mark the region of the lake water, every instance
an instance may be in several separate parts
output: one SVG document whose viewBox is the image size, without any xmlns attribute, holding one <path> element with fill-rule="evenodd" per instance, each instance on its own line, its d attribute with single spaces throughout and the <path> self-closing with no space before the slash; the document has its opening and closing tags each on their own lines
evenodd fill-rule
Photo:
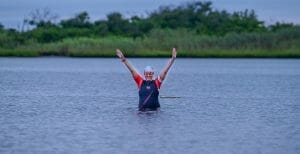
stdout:
<svg viewBox="0 0 300 154">
<path fill-rule="evenodd" d="M 156 113 L 142 114 L 137 114 L 138 96 L 138 90 L 134 81 L 125 66 L 117 58 L 68 58 L 45 57 L 41 58 L 0 58 L 0 153 L 131 153 L 204 153 L 221 154 L 244 153 L 295 154 L 300 152 L 300 59 L 177 59 L 174 64 L 160 90 L 160 96 L 175 96 L 180 98 L 160 98 L 161 111 Z M 137 69 L 142 71 L 144 66 L 153 65 L 157 75 L 169 59 L 130 59 Z"/>
</svg>

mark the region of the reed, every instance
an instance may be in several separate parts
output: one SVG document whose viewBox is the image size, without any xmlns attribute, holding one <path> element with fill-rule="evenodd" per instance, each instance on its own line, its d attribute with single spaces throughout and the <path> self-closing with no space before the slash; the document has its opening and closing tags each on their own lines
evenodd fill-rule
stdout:
<svg viewBox="0 0 300 154">
<path fill-rule="evenodd" d="M 300 28 L 292 28 L 276 32 L 254 33 L 232 33 L 222 36 L 216 36 L 198 35 L 195 31 L 191 31 L 184 29 L 175 30 L 165 29 L 164 30 L 158 29 L 153 30 L 142 38 L 121 37 L 113 36 L 97 38 L 95 37 L 68 38 L 58 42 L 44 44 L 35 42 L 29 42 L 24 45 L 17 45 L 16 47 L 0 48 L 0 56 L 46 56 L 50 55 L 63 56 L 86 57 L 115 57 L 115 49 L 119 48 L 123 50 L 127 56 L 134 57 L 169 57 L 172 46 L 178 48 L 178 57 L 248 57 L 289 58 L 300 58 Z"/>
</svg>

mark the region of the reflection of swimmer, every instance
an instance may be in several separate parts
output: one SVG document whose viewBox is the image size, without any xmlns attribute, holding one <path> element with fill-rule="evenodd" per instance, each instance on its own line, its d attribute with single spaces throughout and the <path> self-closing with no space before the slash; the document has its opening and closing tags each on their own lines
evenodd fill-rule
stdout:
<svg viewBox="0 0 300 154">
<path fill-rule="evenodd" d="M 140 75 L 128 61 L 123 54 L 119 49 L 116 50 L 116 54 L 127 67 L 131 73 L 139 89 L 139 110 L 142 111 L 157 110 L 160 106 L 158 98 L 159 94 L 159 89 L 169 70 L 175 60 L 177 53 L 175 48 L 173 48 L 172 54 L 172 58 L 170 59 L 165 67 L 161 72 L 158 77 L 157 77 L 153 80 L 154 71 L 152 67 L 147 65 L 144 69 L 144 78 Z"/>
</svg>

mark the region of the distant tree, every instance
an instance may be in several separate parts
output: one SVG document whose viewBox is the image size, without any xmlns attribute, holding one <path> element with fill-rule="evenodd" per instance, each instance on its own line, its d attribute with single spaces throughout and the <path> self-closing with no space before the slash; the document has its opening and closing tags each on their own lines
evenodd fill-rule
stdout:
<svg viewBox="0 0 300 154">
<path fill-rule="evenodd" d="M 269 26 L 270 30 L 274 32 L 278 31 L 282 29 L 290 28 L 294 27 L 293 23 L 283 23 L 277 22 L 273 25 L 271 25 Z"/>
<path fill-rule="evenodd" d="M 27 33 L 27 37 L 30 38 L 35 38 L 36 41 L 42 43 L 48 43 L 58 41 L 64 38 L 65 37 L 63 31 L 63 30 L 58 27 L 49 27 L 47 28 L 37 28 Z"/>
<path fill-rule="evenodd" d="M 0 30 L 4 30 L 4 25 L 3 27 L 2 23 L 0 23 Z"/>
<path fill-rule="evenodd" d="M 114 12 L 107 15 L 107 17 L 108 20 L 107 21 L 108 28 L 110 32 L 116 35 L 125 35 L 127 31 L 128 33 L 129 27 L 129 21 L 125 19 L 123 19 L 122 14 L 118 12 Z"/>
<path fill-rule="evenodd" d="M 97 20 L 99 21 L 95 21 L 94 26 L 94 30 L 96 35 L 105 36 L 109 34 L 109 29 L 107 23 L 107 21 L 101 20 Z"/>
<path fill-rule="evenodd" d="M 32 26 L 41 27 L 53 26 L 55 25 L 55 21 L 58 17 L 58 15 L 52 13 L 49 8 L 46 8 L 42 9 L 37 9 L 31 12 L 30 13 L 28 18 L 25 18 L 23 22 Z"/>
<path fill-rule="evenodd" d="M 70 19 L 64 20 L 62 20 L 59 24 L 64 28 L 71 28 L 69 27 L 75 28 L 73 27 L 80 28 L 87 28 L 91 27 L 90 18 L 87 12 L 85 11 L 80 13 L 76 15 L 75 16 L 75 17 Z"/>
<path fill-rule="evenodd" d="M 253 10 L 249 11 L 249 10 L 231 13 L 224 11 L 212 10 L 212 2 L 205 2 L 198 1 L 192 2 L 182 6 L 174 7 L 166 6 L 168 7 L 160 7 L 160 9 L 150 14 L 148 19 L 158 28 L 167 28 L 171 29 L 186 28 L 196 30 L 197 34 L 219 35 L 223 35 L 229 32 L 238 32 L 236 33 L 245 32 L 250 32 L 265 31 L 264 23 L 258 20 L 256 15 Z"/>
<path fill-rule="evenodd" d="M 211 2 L 193 2 L 191 3 L 187 3 L 186 5 L 175 7 L 165 6 L 167 7 L 160 7 L 158 11 L 154 11 L 154 12 L 150 14 L 149 19 L 157 26 L 155 27 L 164 28 L 169 28 L 173 29 L 180 28 L 192 28 L 199 27 L 199 25 L 203 25 L 207 22 L 207 18 L 208 14 L 212 12 Z"/>
<path fill-rule="evenodd" d="M 231 17 L 231 21 L 230 19 L 231 25 L 231 31 L 240 32 L 251 32 L 260 31 L 264 29 L 264 23 L 258 20 L 256 15 L 253 9 L 250 11 L 246 9 L 245 11 L 234 12 Z"/>
<path fill-rule="evenodd" d="M 150 31 L 154 26 L 149 20 L 145 19 L 143 19 L 137 16 L 133 16 L 132 18 L 131 16 L 130 23 L 130 28 L 129 35 L 135 38 L 137 37 L 141 37 Z"/>
</svg>

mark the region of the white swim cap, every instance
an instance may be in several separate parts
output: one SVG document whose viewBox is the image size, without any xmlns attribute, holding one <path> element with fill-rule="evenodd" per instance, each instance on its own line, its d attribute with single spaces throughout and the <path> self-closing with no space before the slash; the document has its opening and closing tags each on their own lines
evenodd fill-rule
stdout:
<svg viewBox="0 0 300 154">
<path fill-rule="evenodd" d="M 153 68 L 151 66 L 147 66 L 144 68 L 144 72 L 154 72 Z"/>
</svg>

